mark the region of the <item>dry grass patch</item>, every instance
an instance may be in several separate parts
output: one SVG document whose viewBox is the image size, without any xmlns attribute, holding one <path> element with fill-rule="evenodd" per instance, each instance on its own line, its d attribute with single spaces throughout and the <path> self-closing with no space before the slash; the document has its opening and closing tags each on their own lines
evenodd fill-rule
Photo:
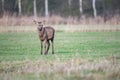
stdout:
<svg viewBox="0 0 120 80">
<path fill-rule="evenodd" d="M 107 24 L 111 25 L 116 24 L 114 25 L 118 24 L 116 25 L 120 24 L 120 15 L 116 15 L 108 19 L 107 20 L 105 23 L 104 18 L 104 17 L 99 16 L 95 18 L 91 17 L 87 17 L 83 16 L 82 18 L 74 17 L 68 16 L 70 17 L 63 17 L 58 15 L 55 15 L 51 16 L 49 18 L 43 17 L 41 16 L 37 17 L 37 20 L 43 21 L 44 20 L 45 20 L 45 24 L 58 25 L 64 24 L 63 25 L 67 24 L 74 25 L 78 25 L 83 24 L 81 25 L 88 24 L 98 24 L 96 25 L 101 24 Z M 4 15 L 4 16 L 0 18 L 0 24 L 3 26 L 29 26 L 34 25 L 33 20 L 36 19 L 35 17 L 33 16 L 24 16 L 18 17 L 14 16 Z"/>
<path fill-rule="evenodd" d="M 22 61 L 6 62 L 1 62 L 0 65 L 0 76 L 1 78 L 3 74 L 8 74 L 8 75 L 12 73 L 23 74 L 37 74 L 40 78 L 42 74 L 43 76 L 41 77 L 45 76 L 44 77 L 46 76 L 50 78 L 52 80 L 51 78 L 51 76 L 53 76 L 52 78 L 57 78 L 55 77 L 63 78 L 65 80 L 69 80 L 70 78 L 76 80 L 78 77 L 78 79 L 89 80 L 87 79 L 92 80 L 119 80 L 120 78 L 120 64 L 116 58 L 115 57 L 113 61 L 113 58 L 108 58 L 110 59 L 106 59 L 92 60 L 93 61 L 89 60 L 74 59 L 63 61 L 58 60 L 60 59 L 56 59 L 56 61 L 39 60 L 35 61 L 26 60 Z"/>
</svg>

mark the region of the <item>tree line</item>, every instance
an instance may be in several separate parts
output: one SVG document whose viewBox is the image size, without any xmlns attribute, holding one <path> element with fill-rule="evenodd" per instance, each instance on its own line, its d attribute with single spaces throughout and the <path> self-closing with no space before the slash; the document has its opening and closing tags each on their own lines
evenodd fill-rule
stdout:
<svg viewBox="0 0 120 80">
<path fill-rule="evenodd" d="M 99 16 L 108 16 L 118 14 L 120 13 L 120 4 L 119 6 L 120 0 L 0 0 L 0 14 L 1 16 L 7 13 L 7 14 L 12 15 L 20 16 L 25 15 L 30 16 L 34 15 L 35 16 L 47 16 L 45 17 L 54 15 L 67 16 L 77 16 L 81 17 L 83 15 L 96 17 Z"/>
</svg>

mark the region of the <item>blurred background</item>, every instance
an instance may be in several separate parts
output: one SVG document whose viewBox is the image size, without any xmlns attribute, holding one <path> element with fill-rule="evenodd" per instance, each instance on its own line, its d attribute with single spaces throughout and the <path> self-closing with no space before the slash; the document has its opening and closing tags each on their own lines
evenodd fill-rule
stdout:
<svg viewBox="0 0 120 80">
<path fill-rule="evenodd" d="M 15 25 L 33 25 L 32 20 L 33 19 L 37 19 L 35 18 L 42 20 L 46 20 L 48 24 L 119 24 L 120 18 L 120 4 L 119 6 L 120 0 L 0 0 L 0 25 L 10 25 L 14 26 Z"/>
<path fill-rule="evenodd" d="M 0 0 L 0 80 L 120 80 L 120 0 Z M 55 36 L 55 41 L 54 45 L 55 49 L 55 53 L 56 54 L 52 55 L 51 47 L 50 47 L 48 55 L 40 55 L 40 43 L 37 31 L 37 25 L 32 20 L 44 21 L 44 26 L 48 26 L 48 25 L 56 29 Z"/>
</svg>

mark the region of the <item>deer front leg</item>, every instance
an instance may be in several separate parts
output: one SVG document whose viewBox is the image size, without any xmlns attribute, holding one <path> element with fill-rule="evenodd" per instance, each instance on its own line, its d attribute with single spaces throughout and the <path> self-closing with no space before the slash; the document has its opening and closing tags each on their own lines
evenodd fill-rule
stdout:
<svg viewBox="0 0 120 80">
<path fill-rule="evenodd" d="M 47 45 L 47 49 L 45 53 L 46 54 L 48 54 L 48 52 L 50 45 L 49 40 L 47 40 L 46 47 Z"/>
<path fill-rule="evenodd" d="M 43 53 L 43 42 L 41 40 L 41 56 Z"/>
<path fill-rule="evenodd" d="M 43 51 L 44 49 L 44 54 L 46 54 L 46 50 L 47 42 L 45 39 L 43 43 L 44 48 Z"/>
</svg>

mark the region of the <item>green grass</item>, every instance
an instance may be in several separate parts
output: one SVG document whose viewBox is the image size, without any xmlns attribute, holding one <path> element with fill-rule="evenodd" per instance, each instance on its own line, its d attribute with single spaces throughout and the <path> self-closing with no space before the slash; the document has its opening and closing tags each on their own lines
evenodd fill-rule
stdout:
<svg viewBox="0 0 120 80">
<path fill-rule="evenodd" d="M 120 78 L 120 32 L 63 32 L 57 31 L 55 34 L 55 53 L 56 54 L 52 55 L 51 47 L 48 55 L 41 55 L 40 52 L 40 43 L 37 32 L 6 32 L 0 33 L 0 80 L 57 80 L 107 80 L 119 80 Z"/>
<path fill-rule="evenodd" d="M 12 32 L 10 33 L 0 33 L 0 61 L 9 61 L 30 59 L 31 60 L 43 59 L 47 59 L 54 60 L 56 56 L 64 60 L 74 58 L 97 58 L 106 57 L 111 55 L 115 55 L 120 56 L 120 32 L 73 32 L 75 33 L 69 32 L 56 32 L 55 37 L 55 55 L 52 55 L 51 52 L 51 47 L 47 56 L 40 55 L 40 42 L 38 36 L 39 35 L 35 32 Z"/>
</svg>

